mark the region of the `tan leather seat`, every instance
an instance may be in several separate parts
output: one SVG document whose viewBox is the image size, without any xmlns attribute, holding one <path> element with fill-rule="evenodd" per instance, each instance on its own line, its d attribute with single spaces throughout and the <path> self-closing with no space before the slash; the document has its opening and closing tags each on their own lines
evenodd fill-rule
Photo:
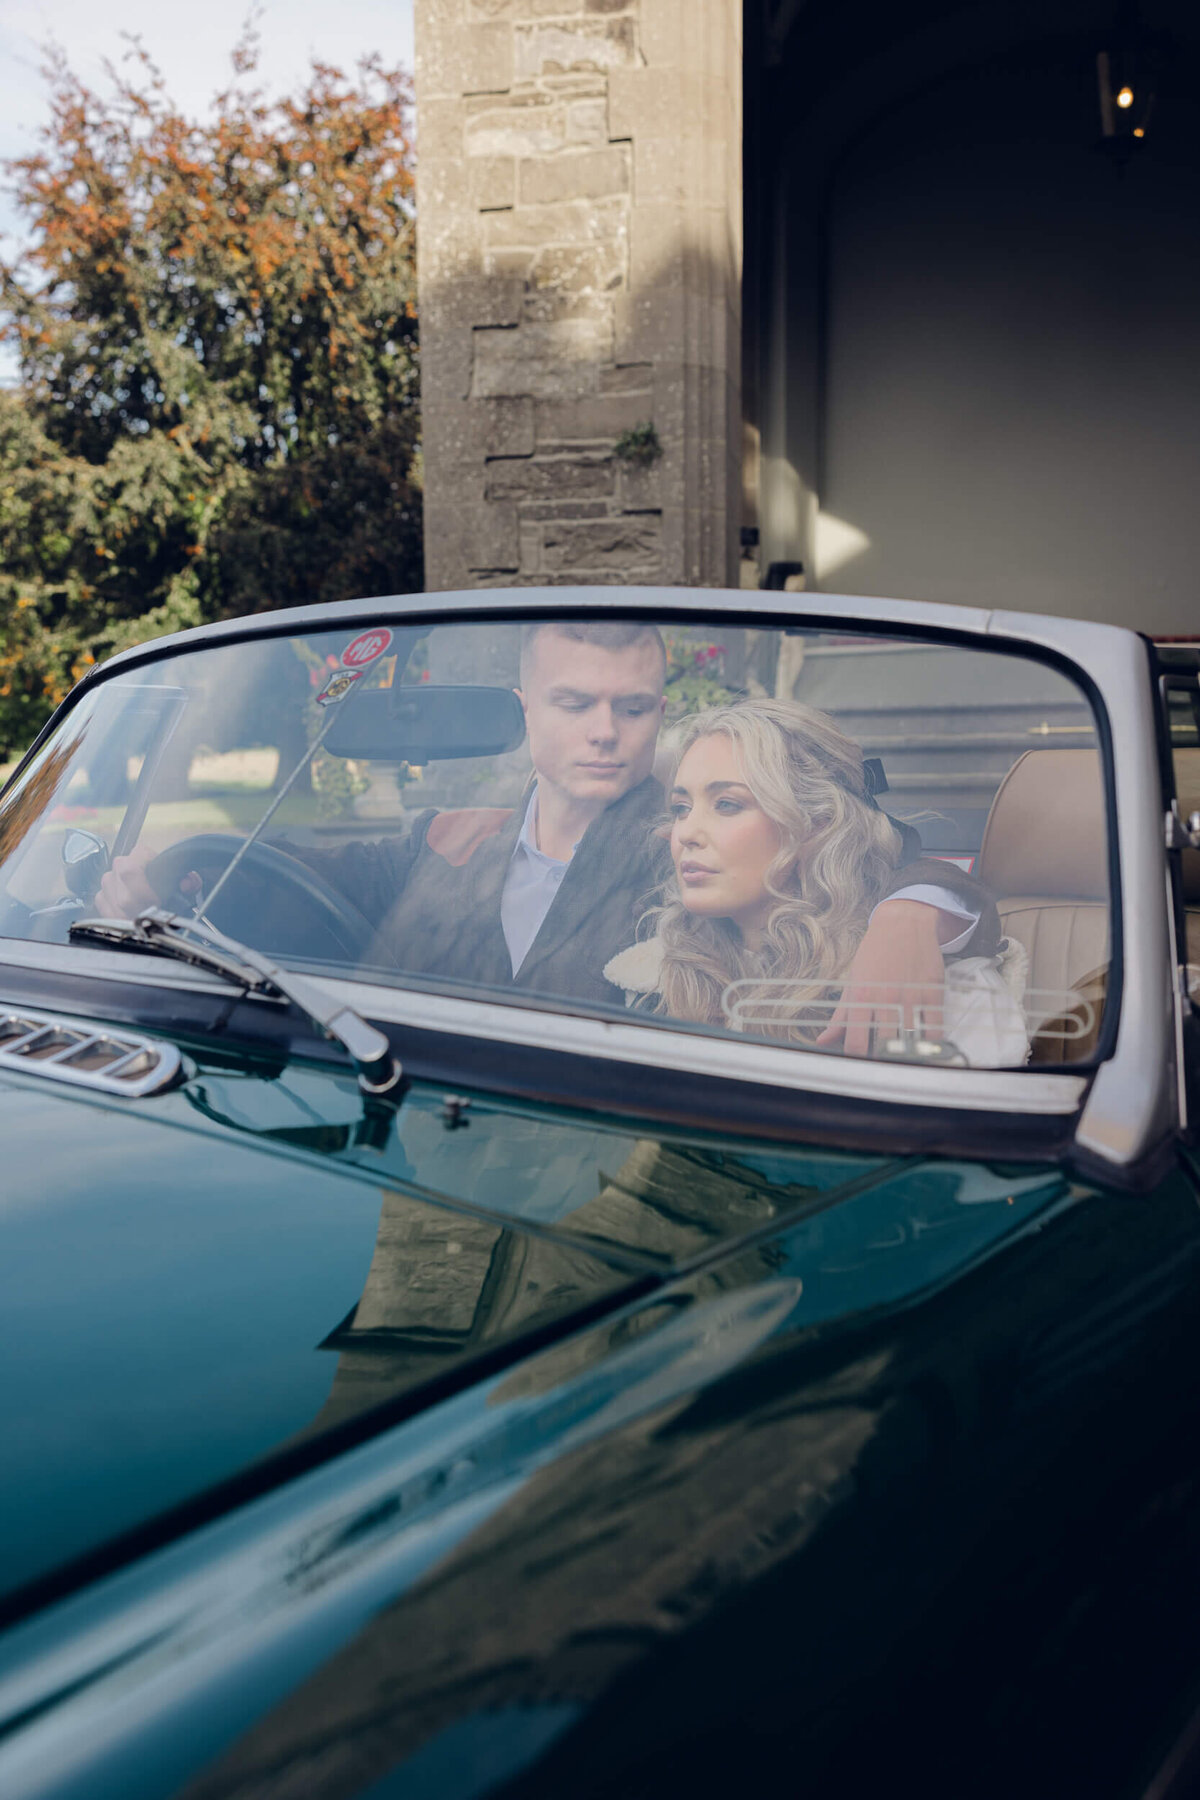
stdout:
<svg viewBox="0 0 1200 1800">
<path fill-rule="evenodd" d="M 1182 873 L 1187 935 L 1186 961 L 1195 968 L 1200 968 L 1200 851 L 1187 849 L 1182 852 Z M 1174 761 L 1179 814 L 1186 820 L 1192 812 L 1200 810 L 1200 748 L 1176 748 Z"/>
<path fill-rule="evenodd" d="M 1077 1060 L 1090 1053 L 1098 1033 L 1109 959 L 1109 901 L 1105 812 L 1099 753 L 1086 748 L 1028 751 L 1018 759 L 996 792 L 985 828 L 978 873 L 996 897 L 1004 931 L 1025 946 L 1030 958 L 1028 1012 L 1035 1035 L 1032 1061 L 1042 1063 Z M 1054 998 L 1066 990 L 1078 997 L 1074 1007 Z"/>
</svg>

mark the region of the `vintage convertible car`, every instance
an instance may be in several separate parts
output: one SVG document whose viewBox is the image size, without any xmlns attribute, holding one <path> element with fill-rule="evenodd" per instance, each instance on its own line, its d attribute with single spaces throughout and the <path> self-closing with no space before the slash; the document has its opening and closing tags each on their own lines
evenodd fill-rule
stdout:
<svg viewBox="0 0 1200 1800">
<path fill-rule="evenodd" d="M 0 1327 L 6 1337 L 0 1398 L 0 1796 L 306 1800 L 765 1793 L 1179 1797 L 1196 1778 L 1200 1685 L 1200 1166 L 1197 1161 L 1200 782 L 1196 652 L 1102 626 L 950 607 L 801 595 L 598 589 L 403 597 L 235 620 L 141 647 L 89 674 L 53 718 L 0 795 Z M 698 802 L 656 786 L 698 710 L 767 699 L 820 708 L 868 758 L 845 793 L 905 825 L 896 893 L 964 921 L 939 995 L 895 981 L 865 1006 L 860 1039 L 826 1034 L 847 991 L 841 963 L 805 984 L 720 960 L 752 939 L 673 896 L 668 848 Z M 571 856 L 542 842 L 539 792 L 574 796 L 590 819 Z M 810 909 L 827 935 L 861 890 L 846 858 Z M 662 972 L 687 966 L 708 1000 L 689 1009 Z M 719 873 L 699 859 L 677 876 L 710 895 Z"/>
</svg>

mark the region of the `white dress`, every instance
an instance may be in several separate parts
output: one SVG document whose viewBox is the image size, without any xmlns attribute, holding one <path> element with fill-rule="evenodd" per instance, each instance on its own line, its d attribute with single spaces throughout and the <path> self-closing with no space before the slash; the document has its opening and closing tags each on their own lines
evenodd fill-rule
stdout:
<svg viewBox="0 0 1200 1800">
<path fill-rule="evenodd" d="M 983 1068 L 1020 1067 L 1029 1059 L 1030 1035 L 1023 1002 L 1028 976 L 1028 954 L 1015 939 L 1005 939 L 995 957 L 970 956 L 948 961 L 945 971 L 943 1036 L 960 1052 L 969 1066 Z M 604 977 L 624 992 L 627 1007 L 660 990 L 664 946 L 655 936 L 618 953 L 604 966 Z M 742 1029 L 735 1021 L 730 1029 Z"/>
</svg>

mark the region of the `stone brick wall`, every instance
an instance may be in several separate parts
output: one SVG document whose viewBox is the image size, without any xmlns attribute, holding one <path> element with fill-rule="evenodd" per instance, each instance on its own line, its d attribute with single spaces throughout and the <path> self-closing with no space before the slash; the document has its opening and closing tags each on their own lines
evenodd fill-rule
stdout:
<svg viewBox="0 0 1200 1800">
<path fill-rule="evenodd" d="M 426 501 L 426 587 L 652 581 L 720 585 L 736 582 L 740 462 L 739 376 L 741 0 L 416 0 L 419 264 Z M 619 455 L 623 433 L 653 424 L 661 452 L 647 463 Z"/>
</svg>

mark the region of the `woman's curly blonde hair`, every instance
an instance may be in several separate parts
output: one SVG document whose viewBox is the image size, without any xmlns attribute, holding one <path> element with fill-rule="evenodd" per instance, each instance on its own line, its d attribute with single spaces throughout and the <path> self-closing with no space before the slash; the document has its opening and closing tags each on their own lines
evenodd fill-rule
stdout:
<svg viewBox="0 0 1200 1800">
<path fill-rule="evenodd" d="M 782 846 L 767 871 L 766 888 L 775 899 L 759 947 L 750 950 L 732 921 L 692 915 L 682 903 L 674 875 L 664 884 L 662 903 L 648 914 L 664 950 L 659 1009 L 673 1017 L 715 1024 L 728 1022 L 721 1000 L 730 981 L 761 978 L 774 984 L 762 992 L 777 1023 L 755 1029 L 791 1042 L 810 1042 L 819 1029 L 788 1022 L 831 994 L 827 984 L 846 971 L 901 853 L 901 833 L 868 797 L 862 750 L 825 713 L 792 700 L 754 699 L 702 712 L 683 722 L 675 767 L 698 738 L 725 734 L 739 750 L 744 780 L 761 808 L 779 829 Z M 753 988 L 738 997 L 752 1000 Z"/>
</svg>

